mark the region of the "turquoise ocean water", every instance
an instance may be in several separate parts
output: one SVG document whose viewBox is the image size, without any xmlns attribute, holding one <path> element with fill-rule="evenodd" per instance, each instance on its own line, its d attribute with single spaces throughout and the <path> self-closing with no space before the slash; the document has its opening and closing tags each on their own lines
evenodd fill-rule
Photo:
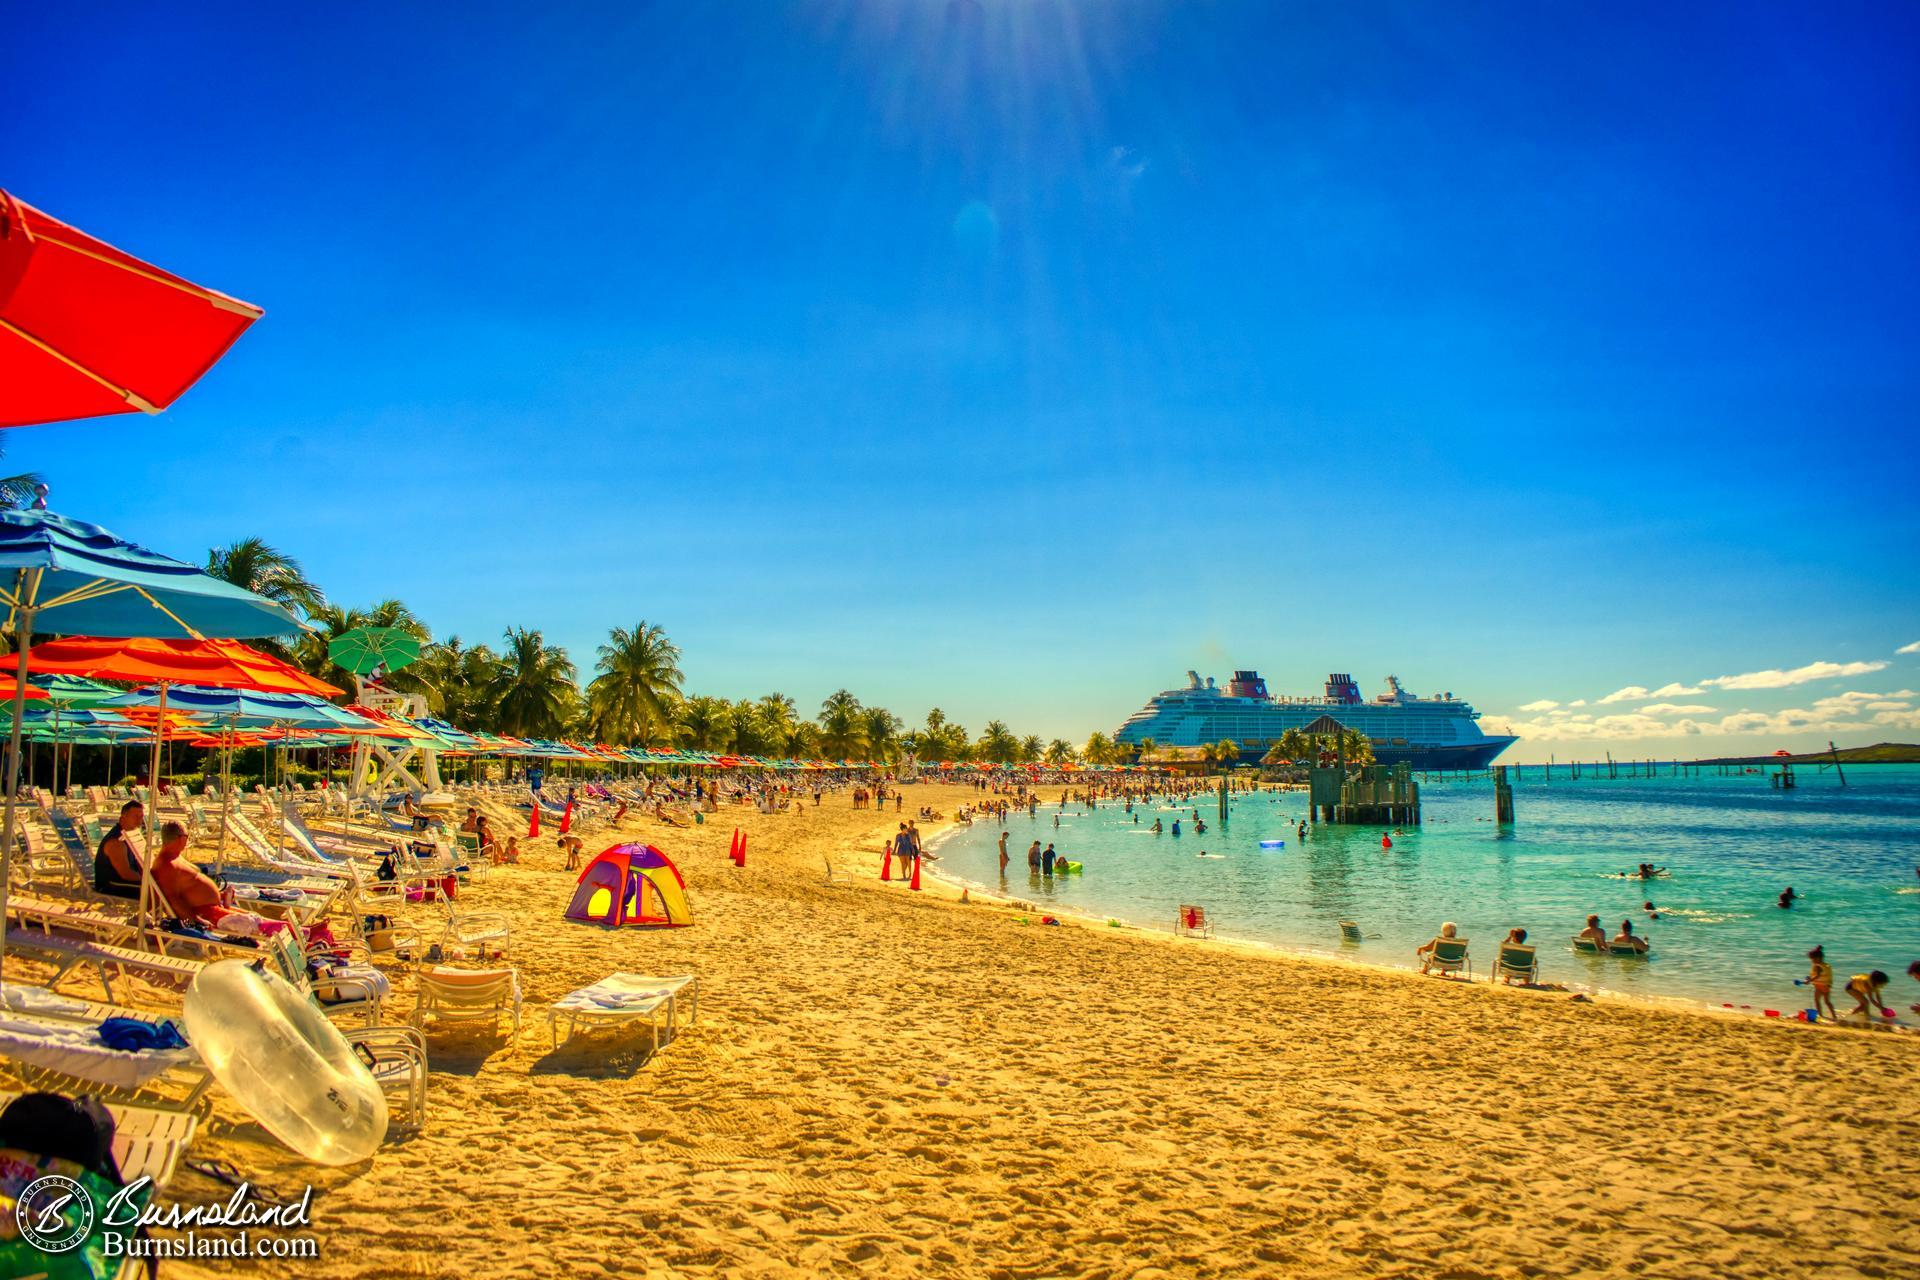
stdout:
<svg viewBox="0 0 1920 1280">
<path fill-rule="evenodd" d="M 957 831 L 937 847 L 942 875 L 1067 911 L 1169 929 L 1180 902 L 1205 905 L 1219 934 L 1383 964 L 1412 965 L 1412 950 L 1450 919 L 1470 941 L 1478 977 L 1510 927 L 1523 926 L 1539 949 L 1543 980 L 1632 994 L 1795 1011 L 1812 1002 L 1791 980 L 1805 973 L 1805 951 L 1822 943 L 1839 979 L 1876 967 L 1893 975 L 1888 1002 L 1900 1010 L 1920 997 L 1904 970 L 1920 951 L 1920 765 L 1849 768 L 1845 789 L 1833 773 L 1802 767 L 1797 790 L 1777 791 L 1760 775 L 1540 782 L 1536 777 L 1515 785 L 1518 825 L 1503 831 L 1494 825 L 1490 781 L 1429 783 L 1422 787 L 1424 825 L 1406 830 L 1383 852 L 1380 828 L 1318 826 L 1302 846 L 1292 830 L 1306 809 L 1301 792 L 1236 796 L 1228 823 L 1219 823 L 1215 796 L 1138 806 L 1138 826 L 1118 803 L 1058 809 L 1055 791 L 1032 820 L 1023 811 L 1008 817 L 1009 879 L 998 879 L 994 820 Z M 1568 943 L 1589 912 L 1599 913 L 1611 936 L 1625 917 L 1653 943 L 1647 960 L 1574 955 Z M 1027 874 L 1024 851 L 1035 837 L 1085 864 L 1084 874 L 1045 879 Z M 1642 882 L 1617 875 L 1645 861 L 1670 869 L 1670 878 Z M 1356 920 L 1367 937 L 1357 945 L 1340 942 L 1339 920 Z M 1148 834 L 1156 816 L 1168 829 L 1181 816 L 1183 836 Z M 1774 904 L 1789 884 L 1803 897 L 1791 911 Z M 1196 834 L 1191 811 L 1197 808 L 1208 829 Z M 1650 920 L 1641 905 L 1650 898 L 1661 916 Z"/>
</svg>

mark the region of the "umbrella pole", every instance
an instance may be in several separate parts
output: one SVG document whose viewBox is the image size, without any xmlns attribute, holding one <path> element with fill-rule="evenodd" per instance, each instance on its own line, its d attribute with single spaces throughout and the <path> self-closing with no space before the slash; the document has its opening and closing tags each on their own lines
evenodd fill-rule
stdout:
<svg viewBox="0 0 1920 1280">
<path fill-rule="evenodd" d="M 15 838 L 16 794 L 23 725 L 22 721 L 34 609 L 30 606 L 19 609 L 17 616 L 17 635 L 19 647 L 15 676 L 16 688 L 13 699 L 4 806 L 3 833 L 0 837 L 0 986 L 4 986 L 6 901 L 10 890 L 11 862 Z M 42 570 L 20 570 L 16 576 L 16 599 L 32 599 L 36 595 Z M 30 592 L 25 586 L 30 576 L 34 585 Z"/>
<path fill-rule="evenodd" d="M 231 765 L 233 750 L 233 731 L 230 727 L 224 735 L 226 739 L 223 755 L 219 841 L 217 852 L 217 865 L 219 870 L 224 871 L 224 852 L 228 841 L 227 823 L 231 798 Z"/>
<path fill-rule="evenodd" d="M 144 937 L 147 925 L 150 897 L 154 892 L 151 870 L 153 860 L 158 850 L 157 833 L 159 798 L 159 773 L 165 724 L 167 681 L 158 681 L 158 715 L 151 757 L 147 803 L 145 810 L 146 846 L 142 860 L 141 886 L 136 932 Z M 159 946 L 156 929 L 156 951 L 165 950 Z"/>
</svg>

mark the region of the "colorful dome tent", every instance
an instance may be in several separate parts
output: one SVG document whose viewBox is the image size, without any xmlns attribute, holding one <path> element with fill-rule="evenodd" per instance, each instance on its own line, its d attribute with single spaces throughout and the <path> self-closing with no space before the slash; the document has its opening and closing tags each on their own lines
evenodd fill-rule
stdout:
<svg viewBox="0 0 1920 1280">
<path fill-rule="evenodd" d="M 610 927 L 633 926 L 679 927 L 692 924 L 685 894 L 685 881 L 669 858 L 656 847 L 638 843 L 614 845 L 594 857 L 582 871 L 565 919 Z"/>
</svg>

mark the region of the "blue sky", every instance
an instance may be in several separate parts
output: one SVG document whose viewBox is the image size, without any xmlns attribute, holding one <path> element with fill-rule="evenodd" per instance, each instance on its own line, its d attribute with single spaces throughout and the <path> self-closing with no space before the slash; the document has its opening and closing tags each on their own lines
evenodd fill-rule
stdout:
<svg viewBox="0 0 1920 1280">
<path fill-rule="evenodd" d="M 10 19 L 0 185 L 100 236 L 267 310 L 234 352 L 168 414 L 11 431 L 7 462 L 49 474 L 57 507 L 181 556 L 248 534 L 266 535 L 347 604 L 394 595 L 468 642 L 537 624 L 584 664 L 609 626 L 658 621 L 683 647 L 691 689 L 735 697 L 778 688 L 809 705 L 842 684 L 917 721 L 932 704 L 975 728 L 991 715 L 1049 737 L 1109 728 L 1185 670 L 1258 666 L 1276 689 L 1312 690 L 1328 669 L 1458 693 L 1523 727 L 1522 759 L 1920 738 L 1920 572 L 1916 572 L 1920 307 L 1920 10 L 1897 4 L 1819 6 L 760 3 L 416 6 L 40 6 Z M 1699 694 L 1599 699 L 1673 684 Z"/>
</svg>

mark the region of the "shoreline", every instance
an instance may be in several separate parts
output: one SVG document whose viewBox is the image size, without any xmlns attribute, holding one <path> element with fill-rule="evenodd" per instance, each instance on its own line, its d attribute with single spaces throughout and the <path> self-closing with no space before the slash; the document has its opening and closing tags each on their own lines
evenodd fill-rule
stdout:
<svg viewBox="0 0 1920 1280">
<path fill-rule="evenodd" d="M 923 878 L 940 884 L 945 900 L 958 900 L 963 889 L 980 905 L 999 905 L 1054 917 L 1077 927 L 1116 932 L 1131 932 L 1172 945 L 1219 946 L 1239 955 L 1272 958 L 1418 979 L 1425 978 L 1413 964 L 1396 964 L 1303 949 L 1276 940 L 1218 935 L 1208 938 L 1181 937 L 1169 927 L 1138 924 L 1124 918 L 1042 906 L 940 870 L 937 857 L 923 871 Z M 1432 981 L 1537 996 L 1580 996 L 1595 1002 L 1617 1003 L 1652 1010 L 1790 1026 L 1805 1031 L 1831 1030 L 1913 1037 L 1920 1034 L 1920 1026 L 1823 1019 L 1817 1025 L 1798 1020 L 1784 1007 L 1777 1017 L 1767 1017 L 1760 1006 L 1719 1003 L 1697 996 L 1667 996 L 1631 993 L 1569 981 L 1530 986 L 1493 982 L 1484 978 L 1452 979 L 1434 977 Z M 953 819 L 942 819 L 937 831 L 923 840 L 929 854 L 966 828 Z M 1889 1003 L 1904 1012 L 1907 1001 Z M 1109 924 L 1112 920 L 1120 920 L 1117 930 Z"/>
</svg>

